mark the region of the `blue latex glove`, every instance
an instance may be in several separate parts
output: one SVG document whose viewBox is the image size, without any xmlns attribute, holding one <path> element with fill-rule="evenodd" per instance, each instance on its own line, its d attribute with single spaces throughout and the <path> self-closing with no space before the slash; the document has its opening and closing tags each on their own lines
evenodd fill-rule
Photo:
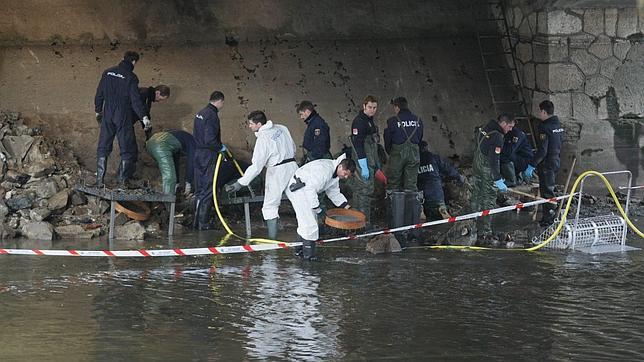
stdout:
<svg viewBox="0 0 644 362">
<path fill-rule="evenodd" d="M 366 158 L 362 158 L 358 160 L 361 170 L 361 175 L 364 180 L 368 180 L 369 178 L 369 172 L 367 160 Z"/>
<path fill-rule="evenodd" d="M 535 167 L 531 166 L 533 165 L 528 165 L 526 169 L 523 173 L 524 178 L 527 180 L 531 179 L 535 170 Z"/>
<path fill-rule="evenodd" d="M 499 189 L 499 191 L 503 193 L 507 192 L 508 189 L 503 179 L 499 179 L 499 180 L 494 181 L 495 186 Z"/>
</svg>

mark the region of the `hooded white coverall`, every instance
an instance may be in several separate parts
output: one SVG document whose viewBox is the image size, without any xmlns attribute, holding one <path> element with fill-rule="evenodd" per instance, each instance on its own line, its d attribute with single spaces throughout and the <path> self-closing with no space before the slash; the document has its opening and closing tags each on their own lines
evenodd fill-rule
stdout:
<svg viewBox="0 0 644 362">
<path fill-rule="evenodd" d="M 289 182 L 289 187 L 286 188 L 286 193 L 295 211 L 298 225 L 297 232 L 300 237 L 306 240 L 316 241 L 319 237 L 319 230 L 317 220 L 317 215 L 313 209 L 319 207 L 318 193 L 325 192 L 327 196 L 336 206 L 340 206 L 347 201 L 346 197 L 340 192 L 339 183 L 339 178 L 335 174 L 336 169 L 340 162 L 347 157 L 343 154 L 335 160 L 324 159 L 320 159 L 312 161 L 299 168 L 293 175 L 297 177 L 306 185 L 295 191 L 290 191 L 290 185 L 297 182 L 294 178 Z"/>
<path fill-rule="evenodd" d="M 257 140 L 253 152 L 252 163 L 247 169 L 244 174 L 237 182 L 243 186 L 247 186 L 266 166 L 265 190 L 262 211 L 264 220 L 270 220 L 278 217 L 278 211 L 282 195 L 298 166 L 295 161 L 279 164 L 285 160 L 293 159 L 295 156 L 296 148 L 289 131 L 284 125 L 274 124 L 270 119 L 255 133 Z"/>
</svg>

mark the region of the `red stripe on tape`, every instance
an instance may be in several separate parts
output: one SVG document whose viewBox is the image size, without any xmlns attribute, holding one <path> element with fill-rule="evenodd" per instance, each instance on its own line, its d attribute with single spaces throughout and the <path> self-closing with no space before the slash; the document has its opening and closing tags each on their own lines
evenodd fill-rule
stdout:
<svg viewBox="0 0 644 362">
<path fill-rule="evenodd" d="M 548 201 L 555 202 L 557 201 L 557 198 L 555 197 L 551 198 L 549 198 Z"/>
<path fill-rule="evenodd" d="M 288 247 L 289 246 L 285 243 L 278 243 L 277 245 L 282 248 L 287 249 Z"/>
<path fill-rule="evenodd" d="M 8 252 L 4 249 L 0 249 L 0 254 L 8 254 Z"/>
<path fill-rule="evenodd" d="M 32 249 L 32 251 L 38 255 L 44 255 L 43 252 L 39 251 L 41 250 L 36 249 Z"/>
<path fill-rule="evenodd" d="M 456 221 L 456 217 L 452 216 L 453 217 L 448 218 L 448 222 L 451 223 L 455 222 Z"/>
<path fill-rule="evenodd" d="M 102 252 L 108 256 L 114 257 L 114 255 L 111 251 L 107 250 L 102 250 Z"/>
<path fill-rule="evenodd" d="M 72 249 L 72 250 L 67 251 L 72 255 L 76 256 L 80 256 L 77 251 Z"/>
<path fill-rule="evenodd" d="M 422 228 L 423 226 L 422 225 L 424 224 L 421 223 L 417 223 L 419 224 L 415 224 L 414 228 Z"/>
<path fill-rule="evenodd" d="M 173 249 L 173 250 L 176 254 L 181 256 L 185 256 L 185 254 L 181 249 L 175 248 L 177 249 Z"/>
<path fill-rule="evenodd" d="M 390 229 L 386 228 L 388 229 L 385 229 L 381 232 L 384 234 L 389 234 L 391 233 Z"/>
<path fill-rule="evenodd" d="M 250 252 L 254 252 L 255 250 L 251 247 L 253 246 L 249 245 L 245 244 L 247 245 L 243 245 L 243 247 L 246 251 Z"/>
<path fill-rule="evenodd" d="M 352 235 L 354 234 L 348 236 L 348 240 L 355 240 L 357 239 L 356 235 Z"/>
<path fill-rule="evenodd" d="M 150 257 L 150 254 L 145 250 L 143 249 L 138 250 L 139 253 L 145 257 Z"/>
<path fill-rule="evenodd" d="M 486 210 L 482 211 L 482 216 L 486 216 L 490 214 L 490 210 Z"/>
<path fill-rule="evenodd" d="M 524 204 L 522 203 L 518 203 L 517 205 L 516 203 L 516 208 L 519 209 L 520 209 L 524 208 Z"/>
<path fill-rule="evenodd" d="M 209 247 L 208 250 L 214 254 L 220 254 L 220 252 L 214 247 Z"/>
</svg>

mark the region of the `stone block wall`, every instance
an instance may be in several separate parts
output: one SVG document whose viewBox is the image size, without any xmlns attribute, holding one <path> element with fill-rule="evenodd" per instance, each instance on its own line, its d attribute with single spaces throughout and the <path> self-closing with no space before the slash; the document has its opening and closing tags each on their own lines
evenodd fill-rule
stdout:
<svg viewBox="0 0 644 362">
<path fill-rule="evenodd" d="M 644 25 L 643 12 L 635 6 L 622 8 L 608 7 L 571 8 L 567 7 L 549 7 L 544 2 L 510 1 L 506 7 L 506 17 L 510 26 L 511 40 L 516 48 L 516 55 L 524 91 L 534 114 L 540 101 L 550 99 L 555 103 L 556 111 L 559 116 L 580 121 L 644 116 L 644 54 L 642 29 Z"/>
</svg>

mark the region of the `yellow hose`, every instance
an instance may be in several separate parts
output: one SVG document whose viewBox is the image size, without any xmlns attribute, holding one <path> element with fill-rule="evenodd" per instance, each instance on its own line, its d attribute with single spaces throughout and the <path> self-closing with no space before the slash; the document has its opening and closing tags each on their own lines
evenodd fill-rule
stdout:
<svg viewBox="0 0 644 362">
<path fill-rule="evenodd" d="M 445 245 L 435 246 L 428 246 L 427 248 L 435 249 L 486 250 L 520 251 L 535 251 L 544 247 L 553 240 L 554 240 L 561 231 L 564 225 L 574 197 L 569 197 L 562 217 L 552 235 L 541 243 L 532 247 L 523 249 L 510 249 L 492 248 L 472 246 Z M 642 238 L 644 238 L 644 234 L 636 227 L 628 217 L 622 207 L 611 185 L 604 175 L 594 170 L 590 170 L 582 173 L 575 181 L 570 192 L 571 195 L 573 195 L 580 183 L 586 176 L 591 175 L 598 176 L 603 181 L 620 213 L 626 221 L 628 225 L 636 234 Z"/>
<path fill-rule="evenodd" d="M 544 247 L 552 241 L 561 231 L 566 221 L 574 197 L 569 197 L 564 211 L 558 225 L 551 236 L 540 244 L 524 249 L 505 249 L 474 246 L 452 245 L 444 245 L 428 246 L 423 248 L 438 249 L 475 250 L 492 250 L 515 251 L 536 251 Z M 581 182 L 586 176 L 592 175 L 597 176 L 603 181 L 620 213 L 627 223 L 627 224 L 640 238 L 644 238 L 644 234 L 636 227 L 628 217 L 622 207 L 611 185 L 604 175 L 594 170 L 590 170 L 584 172 L 578 176 L 573 185 L 570 194 L 573 195 Z M 213 177 L 213 199 L 216 211 L 220 221 L 228 233 L 240 239 L 253 242 L 272 243 L 280 243 L 281 241 L 262 238 L 256 238 L 248 239 L 237 235 L 233 232 L 225 221 L 220 211 L 217 198 L 216 187 L 216 181 L 218 176 L 222 155 L 219 153 Z M 243 172 L 237 163 L 235 162 L 239 172 L 243 177 Z"/>
<path fill-rule="evenodd" d="M 611 185 L 604 175 L 594 170 L 590 170 L 584 172 L 577 178 L 570 191 L 571 195 L 574 194 L 581 181 L 587 176 L 590 175 L 598 176 L 604 183 L 614 201 L 614 202 L 623 218 L 625 219 L 628 225 L 640 238 L 644 238 L 644 234 L 636 227 L 628 217 L 622 207 Z M 526 249 L 528 251 L 535 251 L 541 249 L 553 240 L 560 232 L 565 222 L 573 200 L 573 197 L 569 197 L 567 203 L 566 208 L 558 225 L 550 237 L 540 244 Z"/>
<path fill-rule="evenodd" d="M 225 221 L 222 215 L 219 207 L 216 189 L 217 180 L 221 163 L 222 158 L 222 154 L 219 152 L 217 159 L 215 170 L 213 177 L 213 200 L 216 212 L 221 223 L 224 227 L 228 234 L 232 235 L 242 240 L 251 242 L 272 243 L 281 243 L 281 241 L 262 238 L 254 238 L 250 239 L 242 237 L 234 233 Z M 235 160 L 234 162 L 241 176 L 243 176 L 243 172 Z"/>
</svg>

